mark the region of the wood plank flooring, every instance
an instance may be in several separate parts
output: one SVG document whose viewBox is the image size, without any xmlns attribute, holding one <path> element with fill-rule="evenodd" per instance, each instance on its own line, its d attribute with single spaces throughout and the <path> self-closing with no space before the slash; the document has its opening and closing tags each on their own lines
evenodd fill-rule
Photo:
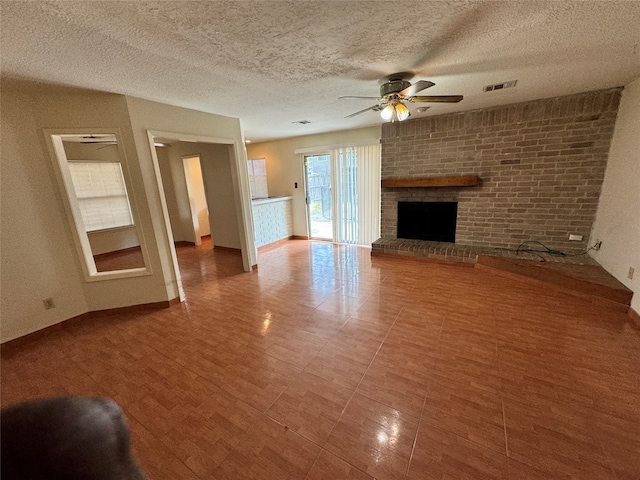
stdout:
<svg viewBox="0 0 640 480">
<path fill-rule="evenodd" d="M 177 249 L 187 302 L 165 309 L 89 319 L 17 348 L 2 350 L 2 406 L 37 397 L 73 394 L 110 397 L 120 403 L 129 418 L 135 454 L 150 479 L 480 479 L 637 480 L 640 476 L 640 333 L 625 313 L 537 285 L 467 267 L 424 263 L 397 258 L 371 257 L 369 248 L 296 240 L 261 253 L 259 271 L 243 273 L 238 255 L 210 250 L 210 243 Z"/>
</svg>

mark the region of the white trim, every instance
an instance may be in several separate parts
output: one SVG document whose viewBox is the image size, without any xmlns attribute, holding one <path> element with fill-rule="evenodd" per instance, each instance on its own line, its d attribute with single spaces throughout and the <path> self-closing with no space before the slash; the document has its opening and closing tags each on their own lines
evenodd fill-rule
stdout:
<svg viewBox="0 0 640 480">
<path fill-rule="evenodd" d="M 253 266 L 258 264 L 257 249 L 255 245 L 255 238 L 252 206 L 251 201 L 251 194 L 248 175 L 247 156 L 245 145 L 243 139 L 241 143 L 234 141 L 233 148 L 233 153 L 230 157 L 231 164 L 232 184 L 235 198 L 240 201 L 236 203 L 236 210 L 238 222 L 240 229 L 239 233 L 241 246 L 244 270 L 249 272 L 253 270 Z"/>
<path fill-rule="evenodd" d="M 171 227 L 163 184 L 159 166 L 159 160 L 157 156 L 153 132 L 147 129 L 147 136 L 150 147 L 152 161 L 152 165 L 155 176 L 155 182 L 159 197 L 162 214 L 162 231 L 156 233 L 156 240 L 160 234 L 165 243 L 166 250 L 170 252 L 171 258 L 171 272 L 166 272 L 171 274 L 171 280 L 165 281 L 167 286 L 174 282 L 180 301 L 184 302 L 186 298 L 182 285 L 175 248 L 173 235 Z M 162 136 L 159 132 L 156 136 Z M 152 221 L 155 216 L 152 216 Z"/>
<path fill-rule="evenodd" d="M 207 136 L 155 130 L 146 130 L 149 142 L 155 175 L 161 201 L 165 227 L 165 235 L 172 258 L 174 278 L 178 285 L 181 301 L 184 297 L 170 223 L 159 167 L 159 163 L 154 146 L 154 137 L 160 137 L 195 143 L 220 144 L 228 145 L 234 151 L 230 153 L 231 170 L 234 194 L 236 201 L 236 210 L 239 227 L 239 234 L 241 246 L 243 265 L 244 271 L 251 271 L 253 266 L 257 264 L 257 251 L 254 238 L 251 199 L 246 161 L 246 149 L 236 140 L 231 138 L 211 137 Z"/>
<path fill-rule="evenodd" d="M 121 131 L 117 128 L 75 128 L 71 129 L 43 129 L 46 142 L 53 164 L 66 213 L 71 227 L 72 235 L 86 282 L 92 282 L 149 275 L 153 272 L 148 261 L 149 255 L 143 232 L 140 226 L 138 208 L 131 184 L 128 163 L 123 144 Z M 84 135 L 88 133 L 111 134 L 116 137 L 119 157 L 132 215 L 145 266 L 144 268 L 117 270 L 106 272 L 98 272 L 84 223 L 67 163 L 67 158 L 63 143 L 63 136 Z"/>
</svg>

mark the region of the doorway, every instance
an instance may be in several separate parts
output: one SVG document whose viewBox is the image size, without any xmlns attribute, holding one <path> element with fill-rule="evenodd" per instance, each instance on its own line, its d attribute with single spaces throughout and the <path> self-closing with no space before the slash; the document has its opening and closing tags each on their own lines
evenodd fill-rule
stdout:
<svg viewBox="0 0 640 480">
<path fill-rule="evenodd" d="M 192 155 L 182 157 L 187 192 L 188 196 L 194 233 L 195 245 L 202 245 L 202 237 L 210 236 L 209 210 L 208 208 L 201 164 L 200 155 Z"/>
<path fill-rule="evenodd" d="M 165 191 L 172 191 L 182 185 L 187 199 L 182 156 L 194 156 L 197 152 L 201 157 L 201 167 L 211 222 L 215 225 L 211 230 L 212 235 L 217 232 L 217 237 L 212 239 L 212 244 L 237 252 L 244 271 L 251 272 L 257 264 L 257 249 L 255 248 L 250 196 L 246 160 L 241 144 L 233 139 L 171 132 L 146 130 L 148 138 L 157 186 L 160 192 L 160 205 L 166 242 L 164 246 L 171 257 L 171 265 L 167 265 L 181 301 L 185 299 L 175 247 L 177 232 L 171 219 L 172 213 L 182 218 L 180 212 L 184 211 Z M 171 145 L 175 155 L 180 155 L 175 172 L 179 172 L 183 182 L 173 182 L 174 174 L 162 175 L 163 163 L 159 157 L 164 156 L 161 152 L 166 145 Z M 178 153 L 176 144 L 190 145 L 189 151 L 182 151 Z M 218 159 L 213 162 L 203 155 L 205 147 L 211 150 L 211 158 Z M 193 235 L 193 225 L 189 206 L 187 206 L 187 215 L 190 225 L 190 229 Z"/>
<path fill-rule="evenodd" d="M 304 161 L 308 226 L 309 235 L 311 239 L 334 240 L 332 207 L 331 170 L 330 154 L 305 155 Z"/>
</svg>

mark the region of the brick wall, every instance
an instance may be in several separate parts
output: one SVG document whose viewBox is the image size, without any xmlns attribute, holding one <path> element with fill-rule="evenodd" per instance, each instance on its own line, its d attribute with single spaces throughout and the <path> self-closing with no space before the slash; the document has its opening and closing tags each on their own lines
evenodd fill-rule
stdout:
<svg viewBox="0 0 640 480">
<path fill-rule="evenodd" d="M 480 187 L 452 188 L 382 188 L 381 238 L 396 238 L 397 201 L 458 201 L 456 243 L 484 246 L 514 248 L 524 241 L 538 240 L 552 248 L 575 253 L 585 249 L 595 215 L 622 88 L 617 88 L 486 109 L 384 124 L 382 130 L 382 179 L 413 177 L 474 174 L 480 177 Z M 584 242 L 568 242 L 569 233 L 583 235 Z"/>
<path fill-rule="evenodd" d="M 290 197 L 285 199 L 278 199 L 258 201 L 254 201 L 252 206 L 254 223 L 255 242 L 256 248 L 293 236 L 292 207 L 292 202 Z"/>
</svg>

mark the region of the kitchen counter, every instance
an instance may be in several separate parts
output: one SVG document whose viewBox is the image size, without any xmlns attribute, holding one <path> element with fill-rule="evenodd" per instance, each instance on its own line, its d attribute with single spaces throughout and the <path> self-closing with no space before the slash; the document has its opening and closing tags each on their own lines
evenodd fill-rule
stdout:
<svg viewBox="0 0 640 480">
<path fill-rule="evenodd" d="M 275 197 L 257 198 L 252 200 L 252 207 L 253 211 L 255 242 L 257 248 L 293 236 L 292 205 L 292 196 L 287 196 Z"/>
</svg>

